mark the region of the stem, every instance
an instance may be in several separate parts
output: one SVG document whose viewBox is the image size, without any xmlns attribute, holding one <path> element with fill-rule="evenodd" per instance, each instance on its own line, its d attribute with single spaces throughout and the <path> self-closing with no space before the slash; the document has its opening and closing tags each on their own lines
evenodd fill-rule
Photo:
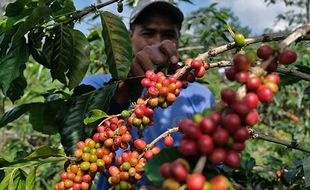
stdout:
<svg viewBox="0 0 310 190">
<path fill-rule="evenodd" d="M 174 127 L 174 128 L 169 129 L 165 132 L 163 133 L 155 139 L 149 144 L 145 147 L 147 147 L 147 149 L 151 148 L 158 142 L 163 138 L 164 138 L 169 135 L 175 132 L 178 132 L 179 130 L 179 128 L 178 127 Z"/>
<path fill-rule="evenodd" d="M 295 76 L 307 81 L 310 81 L 310 75 L 306 73 L 301 72 L 296 70 L 292 70 L 283 68 L 278 68 L 277 71 L 279 73 L 288 75 Z"/>
<path fill-rule="evenodd" d="M 199 159 L 193 171 L 193 173 L 202 173 L 203 170 L 205 166 L 207 160 L 207 156 L 206 155 L 202 155 Z"/>
<path fill-rule="evenodd" d="M 234 48 L 238 46 L 236 46 L 235 42 L 230 42 L 230 43 L 211 49 L 201 55 L 200 53 L 196 59 L 198 59 L 206 61 L 209 57 L 213 57 L 219 54 L 223 53 Z M 262 42 L 279 41 L 284 39 L 288 36 L 286 35 L 265 35 L 261 36 L 255 37 L 245 39 L 245 46 L 256 43 Z M 304 40 L 308 40 L 310 39 L 310 35 L 305 35 L 305 37 L 301 39 Z"/>
<path fill-rule="evenodd" d="M 225 67 L 232 66 L 232 65 L 231 61 L 218 61 L 220 62 L 210 63 L 210 68 L 219 67 Z"/>
<path fill-rule="evenodd" d="M 278 139 L 274 137 L 258 133 L 252 129 L 249 130 L 252 138 L 254 139 L 258 139 L 267 141 L 286 146 L 289 148 L 300 150 L 305 152 L 310 153 L 310 148 L 308 147 L 303 146 L 298 143 L 298 142 L 294 140 L 290 141 Z"/>
<path fill-rule="evenodd" d="M 94 12 L 102 8 L 103 7 L 107 6 L 118 1 L 119 0 L 111 0 L 97 5 L 95 6 L 90 6 L 81 11 L 80 11 L 72 18 L 65 22 L 63 23 L 66 24 L 67 24 L 75 20 L 79 20 L 80 19 L 86 15 L 92 12 Z"/>
<path fill-rule="evenodd" d="M 183 51 L 192 50 L 199 49 L 203 49 L 206 47 L 202 46 L 190 46 L 192 47 L 187 47 L 179 48 L 178 50 L 179 52 Z"/>
</svg>

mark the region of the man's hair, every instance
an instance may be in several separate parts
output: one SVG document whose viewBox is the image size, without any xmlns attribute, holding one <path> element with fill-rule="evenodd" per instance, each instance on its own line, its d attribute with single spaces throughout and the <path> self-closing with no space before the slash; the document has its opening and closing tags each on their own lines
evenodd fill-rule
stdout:
<svg viewBox="0 0 310 190">
<path fill-rule="evenodd" d="M 145 20 L 153 15 L 161 15 L 170 19 L 178 26 L 179 32 L 181 29 L 182 24 L 178 22 L 178 20 L 172 15 L 165 11 L 161 9 L 151 9 L 147 8 L 136 18 L 135 22 L 130 24 L 130 30 L 133 31 L 135 26 L 140 24 L 144 22 Z"/>
</svg>

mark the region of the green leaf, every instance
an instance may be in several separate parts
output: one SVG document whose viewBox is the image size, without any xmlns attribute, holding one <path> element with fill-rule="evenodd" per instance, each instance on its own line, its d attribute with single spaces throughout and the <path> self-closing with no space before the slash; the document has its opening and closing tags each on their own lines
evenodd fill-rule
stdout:
<svg viewBox="0 0 310 190">
<path fill-rule="evenodd" d="M 0 190 L 4 190 L 8 189 L 9 190 L 13 190 L 17 189 L 19 190 L 23 190 L 25 189 L 26 173 L 22 170 L 18 168 L 14 168 L 2 181 L 0 185 Z"/>
<path fill-rule="evenodd" d="M 179 152 L 177 147 L 168 147 L 170 148 L 165 148 L 160 151 L 160 153 L 151 158 L 148 162 L 145 168 L 145 172 L 149 180 L 156 185 L 160 186 L 162 182 L 163 178 L 160 174 L 159 171 L 160 166 L 164 163 L 167 162 L 171 162 L 177 159 L 178 158 L 182 157 L 182 156 Z"/>
<path fill-rule="evenodd" d="M 59 126 L 57 121 L 58 119 L 58 114 L 57 116 L 58 110 L 60 110 L 65 102 L 62 100 L 55 100 L 57 101 L 53 101 L 44 103 L 37 103 L 32 105 L 29 111 L 30 115 L 29 120 L 34 130 L 47 134 L 54 134 L 58 132 L 59 132 Z"/>
<path fill-rule="evenodd" d="M 102 118 L 110 116 L 104 112 L 103 111 L 98 109 L 93 109 L 95 110 L 91 110 L 87 115 L 88 115 L 87 118 L 86 117 L 83 121 L 86 126 L 87 124 L 92 123 Z"/>
<path fill-rule="evenodd" d="M 22 38 L 16 46 L 12 46 L 12 47 L 8 53 L 8 54 L 3 57 L 0 57 L 0 82 L 3 91 L 5 95 L 6 94 L 9 88 L 12 81 L 20 76 L 20 69 L 23 64 L 27 61 L 29 57 L 28 48 L 25 42 L 25 38 Z"/>
<path fill-rule="evenodd" d="M 108 58 L 107 62 L 109 66 L 109 70 L 114 80 L 124 80 L 126 79 L 132 62 L 133 56 L 132 48 L 130 39 L 129 34 L 124 24 L 119 17 L 116 16 L 109 12 L 104 12 L 99 16 L 101 16 L 102 28 L 103 26 L 102 34 L 105 44 L 105 51 Z"/>
<path fill-rule="evenodd" d="M 302 161 L 303 163 L 303 168 L 305 180 L 305 186 L 308 187 L 310 186 L 310 158 L 306 159 Z"/>
<path fill-rule="evenodd" d="M 304 73 L 309 74 L 310 74 L 310 67 L 309 67 L 302 65 L 295 65 L 298 69 L 297 70 Z"/>
<path fill-rule="evenodd" d="M 24 90 L 25 90 L 27 86 L 27 82 L 26 79 L 23 74 L 26 66 L 25 64 L 20 67 L 20 76 L 12 81 L 8 90 L 7 95 L 10 99 L 13 103 L 14 102 L 19 99 L 24 95 Z"/>
<path fill-rule="evenodd" d="M 305 88 L 304 93 L 304 94 L 309 95 L 310 95 L 310 86 L 309 86 Z"/>
<path fill-rule="evenodd" d="M 75 148 L 76 143 L 80 140 L 90 136 L 92 131 L 96 126 L 91 127 L 89 126 L 85 126 L 83 122 L 84 118 L 87 117 L 87 113 L 94 109 L 99 109 L 107 112 L 109 108 L 110 101 L 114 94 L 118 84 L 119 83 L 115 82 L 106 85 L 105 87 L 96 90 L 80 96 L 72 98 L 68 103 L 68 109 L 64 109 L 65 113 L 64 112 L 65 117 L 60 130 L 61 137 L 62 143 L 67 154 L 72 154 Z"/>
<path fill-rule="evenodd" d="M 44 17 L 48 16 L 51 12 L 51 11 L 48 7 L 44 5 L 34 8 L 32 14 L 29 15 L 23 23 L 19 24 L 18 29 L 14 35 L 13 38 L 13 44 L 15 44 L 17 42 L 28 32 L 36 25 L 43 22 L 44 21 Z"/>
<path fill-rule="evenodd" d="M 25 104 L 18 106 L 7 112 L 6 112 L 1 116 L 0 121 L 0 128 L 15 120 L 28 111 L 32 104 Z"/>
<path fill-rule="evenodd" d="M 51 157 L 66 157 L 66 155 L 63 151 L 63 150 L 57 148 L 46 146 L 44 146 L 37 149 L 28 156 L 19 161 L 21 162 L 25 162 L 34 161 L 41 159 L 43 159 Z"/>
<path fill-rule="evenodd" d="M 36 169 L 38 168 L 34 168 L 28 175 L 26 179 L 26 186 L 25 190 L 31 190 L 35 189 L 36 175 Z"/>
<path fill-rule="evenodd" d="M 84 49 L 88 42 L 86 38 L 80 31 L 72 29 L 69 26 L 61 26 L 54 30 L 51 36 L 47 38 L 43 48 L 43 55 L 45 55 L 44 62 L 46 59 L 46 65 L 51 68 L 51 74 L 53 79 L 57 79 L 61 82 L 66 85 L 68 84 L 66 77 L 68 77 L 69 81 L 69 88 L 73 88 L 78 85 L 84 76 L 88 68 L 89 63 L 87 58 L 84 53 Z"/>
<path fill-rule="evenodd" d="M 16 1 L 16 2 L 8 4 L 5 10 L 5 16 L 12 17 L 16 16 L 23 12 L 24 8 L 24 4 L 19 1 Z"/>
<path fill-rule="evenodd" d="M 69 79 L 69 88 L 71 89 L 75 87 L 80 83 L 87 71 L 89 65 L 89 61 L 85 53 L 85 47 L 88 43 L 87 39 L 82 32 L 78 31 L 79 30 L 70 29 L 69 31 L 71 35 L 72 40 L 71 41 L 72 48 L 70 57 L 71 59 L 69 63 L 71 63 L 67 76 Z"/>
</svg>

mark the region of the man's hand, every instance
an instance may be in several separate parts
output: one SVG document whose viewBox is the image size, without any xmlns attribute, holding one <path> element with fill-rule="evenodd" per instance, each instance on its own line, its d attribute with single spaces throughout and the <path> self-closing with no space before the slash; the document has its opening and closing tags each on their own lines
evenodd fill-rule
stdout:
<svg viewBox="0 0 310 190">
<path fill-rule="evenodd" d="M 160 43 L 160 44 L 148 46 L 145 46 L 141 51 L 137 52 L 137 53 L 134 59 L 128 76 L 129 80 L 132 77 L 144 76 L 144 75 L 146 71 L 151 69 L 155 69 L 159 66 L 161 66 L 169 63 L 176 64 L 178 63 L 178 53 L 177 48 L 175 43 L 169 40 L 165 40 Z"/>
<path fill-rule="evenodd" d="M 131 88 L 141 88 L 140 81 L 144 76 L 146 71 L 151 69 L 155 69 L 160 66 L 162 66 L 166 64 L 171 63 L 175 65 L 178 63 L 178 54 L 177 47 L 175 43 L 169 40 L 165 40 L 160 43 L 161 44 L 146 46 L 140 51 L 136 55 L 131 66 L 126 82 L 120 82 L 116 93 L 114 96 L 115 100 L 119 103 L 125 103 L 129 101 L 132 96 L 131 92 L 136 91 Z"/>
</svg>

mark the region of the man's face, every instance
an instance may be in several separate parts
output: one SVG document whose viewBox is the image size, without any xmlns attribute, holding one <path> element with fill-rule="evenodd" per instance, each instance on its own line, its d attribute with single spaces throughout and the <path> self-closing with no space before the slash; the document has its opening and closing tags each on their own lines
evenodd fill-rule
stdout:
<svg viewBox="0 0 310 190">
<path fill-rule="evenodd" d="M 136 53 L 143 49 L 145 46 L 150 45 L 154 45 L 158 44 L 164 40 L 170 40 L 176 43 L 177 47 L 178 46 L 179 34 L 180 36 L 178 26 L 171 18 L 158 14 L 153 14 L 148 16 L 147 16 L 142 23 L 136 24 L 131 32 L 131 38 L 134 51 Z"/>
</svg>

